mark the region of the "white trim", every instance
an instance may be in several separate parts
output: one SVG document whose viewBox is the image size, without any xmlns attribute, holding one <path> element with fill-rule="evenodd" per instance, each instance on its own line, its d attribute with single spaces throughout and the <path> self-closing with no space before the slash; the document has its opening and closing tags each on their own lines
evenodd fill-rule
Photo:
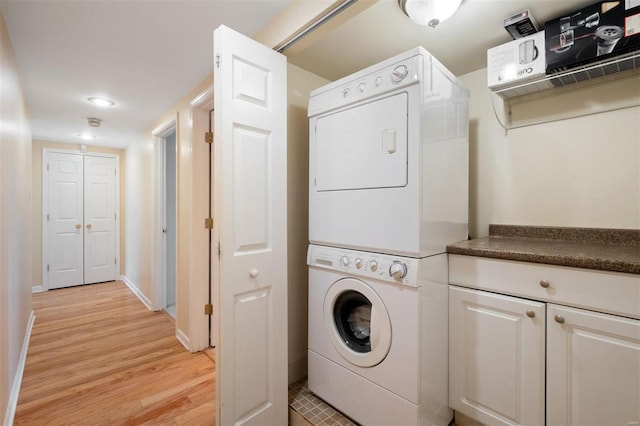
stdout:
<svg viewBox="0 0 640 426">
<path fill-rule="evenodd" d="M 121 263 L 120 255 L 121 253 L 120 245 L 121 221 L 120 199 L 121 195 L 120 180 L 120 158 L 119 154 L 113 154 L 94 152 L 83 152 L 79 150 L 63 149 L 44 147 L 42 149 L 41 183 L 42 193 L 41 217 L 42 223 L 41 231 L 42 239 L 42 284 L 37 292 L 34 287 L 32 293 L 49 291 L 49 275 L 47 270 L 48 258 L 48 224 L 45 211 L 48 206 L 49 196 L 48 173 L 45 173 L 49 158 L 49 153 L 76 154 L 86 156 L 113 158 L 115 159 L 116 176 L 115 181 L 115 209 L 116 213 L 115 234 L 115 255 L 116 259 L 115 266 L 115 280 L 120 273 Z"/>
<path fill-rule="evenodd" d="M 212 84 L 196 96 L 190 103 L 192 108 L 197 108 L 205 110 L 209 110 L 213 109 L 213 84 Z"/>
<path fill-rule="evenodd" d="M 42 285 L 38 286 L 32 286 L 32 292 L 33 294 L 40 293 L 45 291 Z"/>
<path fill-rule="evenodd" d="M 151 302 L 139 289 L 136 285 L 125 276 L 121 274 L 120 279 L 138 298 L 150 311 L 153 311 Z"/>
<path fill-rule="evenodd" d="M 4 425 L 9 426 L 13 424 L 24 371 L 31 334 L 35 321 L 35 313 L 32 309 L 28 322 L 19 361 L 10 394 L 4 418 Z"/>
<path fill-rule="evenodd" d="M 198 351 L 209 347 L 209 322 L 211 317 L 204 315 L 203 310 L 203 306 L 208 297 L 210 283 L 205 279 L 203 280 L 198 277 L 194 277 L 192 271 L 189 281 L 189 310 L 188 314 L 189 320 L 189 332 L 191 347 L 192 351 Z M 190 119 L 192 145 L 199 142 L 196 142 L 203 132 L 208 130 L 209 112 L 213 107 L 213 85 L 211 85 L 196 96 L 190 103 L 191 106 L 190 111 L 191 121 Z M 192 242 L 191 251 L 198 250 L 202 250 L 201 246 L 196 248 L 193 237 Z M 204 256 L 203 261 L 210 262 L 209 256 Z M 198 227 L 198 223 L 193 223 L 191 227 Z M 192 161 L 198 161 L 198 159 L 192 157 Z M 212 342 L 215 336 L 211 336 Z"/>
<path fill-rule="evenodd" d="M 151 132 L 154 137 L 154 154 L 155 158 L 152 175 L 152 193 L 153 197 L 152 212 L 152 283 L 151 295 L 153 311 L 163 310 L 166 306 L 166 275 L 165 271 L 166 259 L 166 238 L 162 231 L 165 221 L 165 209 L 164 154 L 166 137 L 175 131 L 176 139 L 176 150 L 179 145 L 179 115 L 176 111 L 175 116 L 163 123 Z M 178 170 L 178 151 L 176 153 L 176 202 L 179 198 L 179 190 L 177 182 Z M 177 255 L 178 251 L 176 249 L 176 277 L 177 275 Z M 177 244 L 179 231 L 176 231 L 176 242 Z M 176 221 L 178 220 L 177 207 L 176 203 Z M 176 287 L 176 301 L 178 296 Z"/>
<path fill-rule="evenodd" d="M 186 349 L 191 352 L 197 352 L 192 350 L 188 336 L 181 330 L 177 328 L 176 329 L 176 337 L 177 339 L 185 348 Z"/>
</svg>

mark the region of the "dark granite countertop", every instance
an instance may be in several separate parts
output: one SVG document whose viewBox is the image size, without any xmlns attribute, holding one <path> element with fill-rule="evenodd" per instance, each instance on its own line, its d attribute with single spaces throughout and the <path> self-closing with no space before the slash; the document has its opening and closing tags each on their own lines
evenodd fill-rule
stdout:
<svg viewBox="0 0 640 426">
<path fill-rule="evenodd" d="M 460 242 L 447 246 L 447 253 L 565 266 L 629 273 L 640 274 L 640 230 L 632 229 L 572 228 L 499 225 L 490 225 L 488 237 Z"/>
</svg>

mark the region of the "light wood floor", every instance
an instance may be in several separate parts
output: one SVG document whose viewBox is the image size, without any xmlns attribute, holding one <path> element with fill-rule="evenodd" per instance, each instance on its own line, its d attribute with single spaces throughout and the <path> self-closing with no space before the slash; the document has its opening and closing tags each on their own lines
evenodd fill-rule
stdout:
<svg viewBox="0 0 640 426">
<path fill-rule="evenodd" d="M 33 302 L 36 320 L 32 333 L 15 420 L 15 425 L 177 425 L 215 425 L 215 365 L 213 358 L 202 353 L 190 354 L 175 338 L 174 324 L 165 313 L 151 313 L 130 291 L 121 281 L 51 291 L 34 295 Z"/>
</svg>

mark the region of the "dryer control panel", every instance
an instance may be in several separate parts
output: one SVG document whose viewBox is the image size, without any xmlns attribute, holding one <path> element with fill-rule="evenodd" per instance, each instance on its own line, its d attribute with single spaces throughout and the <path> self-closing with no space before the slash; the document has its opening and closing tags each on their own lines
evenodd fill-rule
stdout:
<svg viewBox="0 0 640 426">
<path fill-rule="evenodd" d="M 350 275 L 376 279 L 414 287 L 418 287 L 418 280 L 420 259 L 391 255 L 323 246 L 309 245 L 307 264 L 314 267 L 344 272 Z"/>
<path fill-rule="evenodd" d="M 422 57 L 418 55 L 406 59 L 401 62 L 386 66 L 382 68 L 373 70 L 367 69 L 365 74 L 357 73 L 352 80 L 346 81 L 339 85 L 323 92 L 313 94 L 309 100 L 308 113 L 309 118 L 344 106 L 382 95 L 386 93 L 418 83 L 423 78 Z"/>
</svg>

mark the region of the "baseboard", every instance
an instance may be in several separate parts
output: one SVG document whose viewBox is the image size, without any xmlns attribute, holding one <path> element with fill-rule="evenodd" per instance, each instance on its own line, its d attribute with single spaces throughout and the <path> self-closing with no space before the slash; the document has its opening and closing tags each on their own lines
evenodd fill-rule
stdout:
<svg viewBox="0 0 640 426">
<path fill-rule="evenodd" d="M 8 402 L 3 424 L 6 426 L 12 425 L 14 420 L 16 410 L 24 371 L 31 334 L 35 320 L 35 314 L 33 309 L 30 314 L 20 357 Z"/>
<path fill-rule="evenodd" d="M 127 286 L 138 298 L 150 311 L 153 311 L 151 302 L 138 288 L 138 287 L 125 276 L 121 274 L 120 280 L 124 282 Z"/>
<path fill-rule="evenodd" d="M 181 330 L 177 328 L 176 329 L 176 337 L 179 342 L 189 351 L 191 352 L 190 341 L 189 337 Z"/>
<path fill-rule="evenodd" d="M 40 286 L 32 286 L 32 293 L 40 293 L 45 291 L 42 285 L 38 285 Z"/>
</svg>

